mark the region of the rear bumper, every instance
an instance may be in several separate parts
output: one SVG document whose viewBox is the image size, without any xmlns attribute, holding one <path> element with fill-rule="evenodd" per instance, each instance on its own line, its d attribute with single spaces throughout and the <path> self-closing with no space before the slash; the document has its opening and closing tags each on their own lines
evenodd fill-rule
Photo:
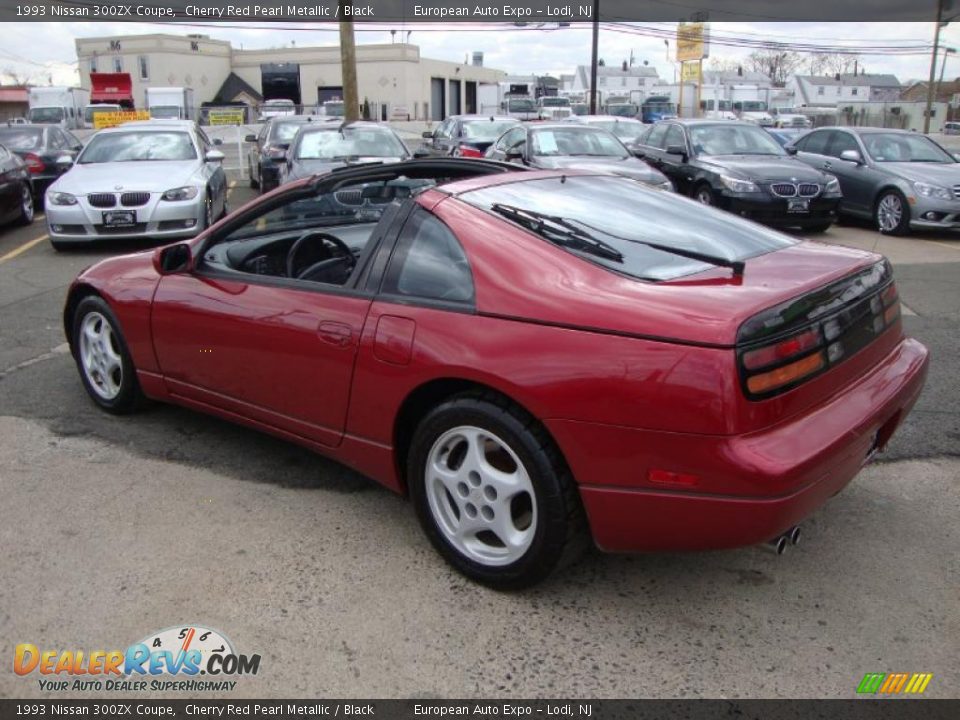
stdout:
<svg viewBox="0 0 960 720">
<path fill-rule="evenodd" d="M 905 338 L 868 375 L 830 401 L 760 432 L 737 436 L 699 436 L 648 431 L 555 420 L 547 423 L 563 449 L 571 448 L 568 459 L 580 485 L 580 491 L 596 544 L 607 551 L 667 551 L 716 549 L 754 544 L 769 540 L 809 516 L 855 477 L 876 445 L 882 448 L 917 400 L 925 382 L 929 352 L 918 342 Z M 682 490 L 650 484 L 646 471 L 653 467 L 693 474 L 700 479 L 697 486 Z"/>
<path fill-rule="evenodd" d="M 767 197 L 761 200 L 739 196 L 724 196 L 721 201 L 721 206 L 733 213 L 767 225 L 783 227 L 802 227 L 832 222 L 836 220 L 840 198 L 814 198 L 810 200 L 809 213 L 794 213 L 788 212 L 786 199 L 781 198 Z"/>
</svg>

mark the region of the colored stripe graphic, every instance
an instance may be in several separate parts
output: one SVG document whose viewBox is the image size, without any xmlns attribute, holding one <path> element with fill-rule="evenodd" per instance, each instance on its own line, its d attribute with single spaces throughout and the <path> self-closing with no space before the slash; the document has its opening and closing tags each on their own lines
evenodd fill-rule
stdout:
<svg viewBox="0 0 960 720">
<path fill-rule="evenodd" d="M 867 673 L 857 688 L 856 692 L 859 693 L 871 694 L 877 692 L 886 675 L 883 673 Z"/>
<path fill-rule="evenodd" d="M 856 689 L 857 694 L 898 694 L 902 692 L 906 694 L 923 694 L 933 677 L 933 673 L 866 673 Z"/>
</svg>

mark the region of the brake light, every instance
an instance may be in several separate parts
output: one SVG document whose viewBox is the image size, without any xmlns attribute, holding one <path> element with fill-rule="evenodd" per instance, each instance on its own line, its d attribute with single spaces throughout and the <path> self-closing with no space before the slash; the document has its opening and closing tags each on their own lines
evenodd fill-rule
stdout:
<svg viewBox="0 0 960 720">
<path fill-rule="evenodd" d="M 479 150 L 473 147 L 466 145 L 459 145 L 459 154 L 461 157 L 474 158 L 483 158 L 483 153 Z"/>
<path fill-rule="evenodd" d="M 742 359 L 744 367 L 748 370 L 753 370 L 775 364 L 815 348 L 820 344 L 820 332 L 818 328 L 814 328 L 783 340 L 775 344 L 746 352 Z"/>
<path fill-rule="evenodd" d="M 44 171 L 45 165 L 40 157 L 33 153 L 26 153 L 22 158 L 30 173 L 36 174 Z"/>
<path fill-rule="evenodd" d="M 825 359 L 822 351 L 771 371 L 752 376 L 747 379 L 747 387 L 753 394 L 763 394 L 794 383 L 801 379 L 818 371 L 825 366 Z"/>
</svg>

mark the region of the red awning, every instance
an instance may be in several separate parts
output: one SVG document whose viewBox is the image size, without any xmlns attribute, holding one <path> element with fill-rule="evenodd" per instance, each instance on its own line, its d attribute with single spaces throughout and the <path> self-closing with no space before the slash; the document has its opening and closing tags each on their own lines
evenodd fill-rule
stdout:
<svg viewBox="0 0 960 720">
<path fill-rule="evenodd" d="M 28 103 L 28 90 L 24 87 L 0 87 L 0 103 Z"/>
<path fill-rule="evenodd" d="M 129 73 L 91 73 L 91 102 L 110 102 L 119 103 L 124 101 L 133 102 L 132 91 L 132 81 Z"/>
</svg>

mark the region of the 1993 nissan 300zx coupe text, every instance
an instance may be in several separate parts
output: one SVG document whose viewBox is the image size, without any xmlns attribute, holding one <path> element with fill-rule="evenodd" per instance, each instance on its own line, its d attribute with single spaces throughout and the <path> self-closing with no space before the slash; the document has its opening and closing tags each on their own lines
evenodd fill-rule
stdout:
<svg viewBox="0 0 960 720">
<path fill-rule="evenodd" d="M 482 160 L 436 159 L 347 168 L 291 184 L 255 201 L 187 242 L 102 261 L 79 275 L 66 298 L 65 327 L 85 387 L 96 404 L 112 412 L 130 411 L 145 397 L 179 404 L 251 426 L 318 450 L 411 497 L 427 537 L 454 567 L 476 580 L 504 589 L 530 585 L 570 558 L 586 536 L 607 551 L 701 550 L 754 544 L 781 537 L 849 483 L 869 457 L 887 443 L 922 391 L 928 351 L 904 334 L 890 264 L 872 253 L 798 240 L 631 179 L 581 172 L 529 171 Z"/>
</svg>

